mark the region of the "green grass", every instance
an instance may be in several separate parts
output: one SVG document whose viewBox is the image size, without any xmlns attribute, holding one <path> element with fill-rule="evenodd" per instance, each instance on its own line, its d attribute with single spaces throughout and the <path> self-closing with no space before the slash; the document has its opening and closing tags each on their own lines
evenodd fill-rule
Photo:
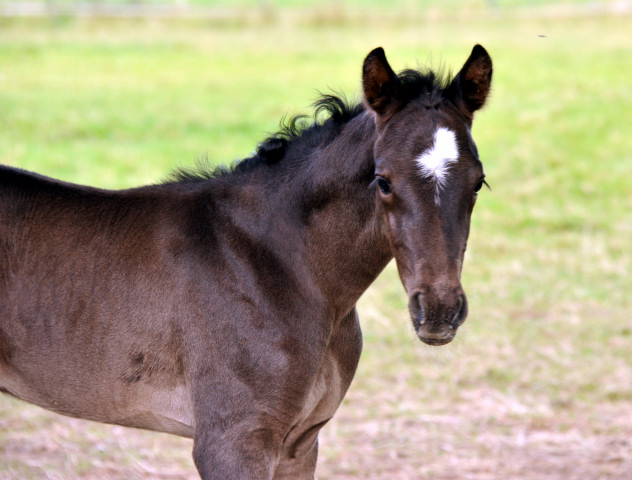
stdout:
<svg viewBox="0 0 632 480">
<path fill-rule="evenodd" d="M 324 433 L 321 473 L 325 478 L 419 478 L 469 472 L 473 479 L 484 470 L 498 478 L 561 478 L 566 475 L 553 463 L 534 463 L 533 472 L 508 470 L 509 461 L 491 467 L 484 461 L 515 452 L 514 467 L 526 451 L 507 447 L 520 433 L 535 451 L 563 455 L 549 444 L 527 435 L 529 431 L 556 433 L 570 450 L 587 453 L 566 462 L 585 469 L 583 478 L 619 478 L 608 456 L 593 461 L 581 444 L 601 452 L 591 441 L 624 442 L 632 436 L 632 420 L 625 414 L 632 400 L 632 188 L 632 143 L 629 135 L 632 106 L 632 41 L 629 16 L 520 16 L 507 11 L 462 15 L 453 20 L 402 7 L 384 14 L 376 10 L 301 14 L 280 8 L 273 17 L 219 20 L 157 21 L 135 20 L 0 20 L 0 162 L 76 182 L 117 189 L 162 180 L 175 166 L 190 165 L 202 155 L 222 164 L 245 156 L 288 115 L 308 112 L 318 90 L 337 89 L 357 98 L 361 60 L 374 47 L 382 44 L 396 69 L 429 64 L 459 69 L 474 43 L 481 42 L 495 61 L 494 88 L 488 107 L 476 117 L 474 132 L 492 191 L 482 191 L 475 211 L 463 280 L 470 302 L 470 317 L 453 343 L 439 349 L 420 345 L 409 326 L 405 293 L 391 264 L 360 302 L 366 346 L 356 380 L 335 422 Z M 40 427 L 54 434 L 58 418 L 42 420 L 36 412 L 32 426 L 23 426 L 15 417 L 32 411 L 0 396 L 0 478 L 40 478 L 28 461 L 7 452 L 33 441 Z M 55 449 L 44 444 L 42 449 L 60 478 L 79 478 L 110 471 L 121 459 L 99 460 L 93 446 L 85 448 L 94 462 L 78 461 L 75 472 L 55 456 Z M 123 457 L 127 463 L 152 463 L 151 446 Z M 94 433 L 96 445 L 108 435 L 124 439 L 127 429 Z M 80 456 L 82 439 L 61 437 L 58 444 L 79 443 L 70 450 Z M 119 441 L 129 453 L 135 443 Z M 405 452 L 426 448 L 418 457 Z"/>
</svg>

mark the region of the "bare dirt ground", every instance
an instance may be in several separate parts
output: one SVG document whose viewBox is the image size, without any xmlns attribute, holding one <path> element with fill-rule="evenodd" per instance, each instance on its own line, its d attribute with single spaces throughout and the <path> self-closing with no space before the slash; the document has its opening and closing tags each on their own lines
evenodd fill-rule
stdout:
<svg viewBox="0 0 632 480">
<path fill-rule="evenodd" d="M 527 407 L 488 392 L 477 392 L 479 399 L 470 404 L 462 403 L 450 414 L 364 421 L 356 412 L 342 411 L 332 429 L 323 432 L 323 447 L 324 457 L 320 467 L 321 478 L 346 479 L 368 478 L 373 480 L 452 479 L 492 480 L 505 479 L 525 480 L 596 479 L 632 479 L 632 413 L 627 405 L 600 412 L 605 421 L 603 428 L 595 427 L 594 420 L 577 412 L 570 416 L 552 414 L 532 415 Z M 336 435 L 336 430 L 345 428 L 345 435 Z"/>
</svg>

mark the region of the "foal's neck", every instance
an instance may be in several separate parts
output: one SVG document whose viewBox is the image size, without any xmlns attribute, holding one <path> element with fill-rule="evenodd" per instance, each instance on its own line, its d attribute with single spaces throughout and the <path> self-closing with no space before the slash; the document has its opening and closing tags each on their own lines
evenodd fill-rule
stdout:
<svg viewBox="0 0 632 480">
<path fill-rule="evenodd" d="M 350 121 L 333 141 L 314 155 L 308 167 L 314 175 L 306 177 L 304 196 L 312 197 L 314 201 L 307 214 L 307 244 L 308 266 L 329 302 L 335 306 L 338 316 L 347 313 L 386 265 L 392 257 L 379 204 L 374 189 L 369 186 L 373 180 L 375 165 L 373 154 L 376 132 L 374 121 L 369 113 L 363 113 Z"/>
</svg>

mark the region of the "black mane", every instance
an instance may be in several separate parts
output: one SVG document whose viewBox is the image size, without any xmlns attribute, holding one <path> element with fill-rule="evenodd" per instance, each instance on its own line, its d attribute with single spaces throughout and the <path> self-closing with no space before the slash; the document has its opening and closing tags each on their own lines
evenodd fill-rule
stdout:
<svg viewBox="0 0 632 480">
<path fill-rule="evenodd" d="M 197 168 L 179 168 L 170 175 L 166 183 L 191 182 L 199 182 L 211 179 L 250 171 L 262 165 L 274 165 L 284 158 L 290 146 L 298 144 L 309 145 L 318 145 L 334 139 L 343 125 L 366 111 L 362 102 L 351 103 L 343 96 L 324 94 L 314 104 L 315 108 L 311 124 L 307 115 L 297 115 L 286 121 L 282 120 L 280 130 L 260 143 L 252 156 L 234 162 L 230 165 L 211 166 L 207 159 L 199 162 Z M 433 103 L 445 92 L 451 82 L 450 76 L 440 72 L 411 70 L 403 70 L 398 76 L 399 81 L 398 92 L 403 105 L 424 95 Z"/>
</svg>

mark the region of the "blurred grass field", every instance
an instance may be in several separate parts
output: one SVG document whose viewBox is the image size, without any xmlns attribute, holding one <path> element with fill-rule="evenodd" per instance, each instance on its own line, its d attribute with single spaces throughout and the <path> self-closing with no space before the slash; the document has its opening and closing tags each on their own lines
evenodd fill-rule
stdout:
<svg viewBox="0 0 632 480">
<path fill-rule="evenodd" d="M 632 122 L 632 15 L 589 10 L 503 8 L 445 12 L 439 9 L 415 9 L 404 2 L 392 10 L 338 4 L 307 10 L 285 8 L 240 12 L 217 19 L 0 19 L 0 162 L 74 182 L 118 189 L 162 180 L 174 167 L 192 165 L 198 157 L 224 164 L 250 154 L 258 141 L 277 129 L 282 116 L 311 112 L 310 104 L 321 91 L 337 90 L 359 99 L 361 62 L 368 51 L 381 44 L 395 69 L 428 65 L 458 70 L 475 42 L 485 45 L 494 60 L 494 88 L 487 108 L 477 115 L 473 130 L 492 191 L 482 191 L 474 215 L 463 280 L 470 302 L 470 315 L 453 344 L 438 348 L 422 345 L 414 336 L 406 309 L 406 296 L 392 264 L 360 301 L 365 347 L 358 374 L 335 420 L 323 430 L 318 472 L 320 479 L 632 479 L 632 144 L 630 129 Z M 0 479 L 58 479 L 197 478 L 190 457 L 190 440 L 64 418 L 1 395 L 0 400 Z"/>
</svg>

